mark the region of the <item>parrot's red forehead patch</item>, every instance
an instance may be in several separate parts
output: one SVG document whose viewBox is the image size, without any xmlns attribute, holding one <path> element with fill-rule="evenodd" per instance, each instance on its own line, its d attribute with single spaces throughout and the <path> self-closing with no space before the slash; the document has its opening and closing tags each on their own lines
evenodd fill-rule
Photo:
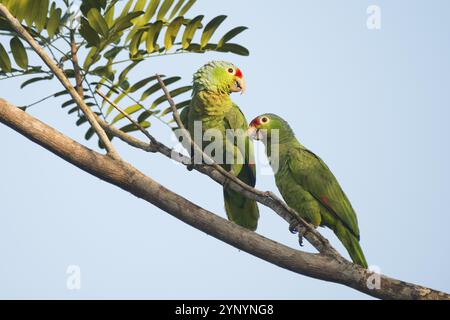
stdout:
<svg viewBox="0 0 450 320">
<path fill-rule="evenodd" d="M 255 127 L 259 127 L 257 126 L 261 125 L 261 122 L 259 117 L 258 117 L 254 119 L 250 122 L 250 126 Z"/>
<path fill-rule="evenodd" d="M 237 77 L 242 78 L 243 76 L 243 75 L 240 69 L 238 68 L 236 68 L 235 75 Z"/>
</svg>

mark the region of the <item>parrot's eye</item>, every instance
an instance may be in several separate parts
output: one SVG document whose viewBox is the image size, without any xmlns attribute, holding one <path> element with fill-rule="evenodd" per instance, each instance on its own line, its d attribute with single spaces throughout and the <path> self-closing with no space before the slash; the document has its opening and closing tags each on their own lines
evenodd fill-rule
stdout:
<svg viewBox="0 0 450 320">
<path fill-rule="evenodd" d="M 270 120 L 266 117 L 262 117 L 261 120 L 262 123 L 266 123 Z"/>
<path fill-rule="evenodd" d="M 234 69 L 233 68 L 229 68 L 228 71 L 230 74 L 234 74 Z"/>
</svg>

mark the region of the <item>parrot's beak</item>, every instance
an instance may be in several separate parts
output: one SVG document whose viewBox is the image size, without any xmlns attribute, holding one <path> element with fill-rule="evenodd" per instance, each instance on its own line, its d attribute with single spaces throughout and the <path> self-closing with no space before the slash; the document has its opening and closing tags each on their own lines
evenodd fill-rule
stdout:
<svg viewBox="0 0 450 320">
<path fill-rule="evenodd" d="M 262 138 L 260 133 L 259 129 L 254 126 L 250 125 L 247 131 L 248 136 L 252 139 L 255 140 L 260 140 Z"/>
<path fill-rule="evenodd" d="M 239 77 L 237 77 L 236 76 L 235 81 L 234 85 L 230 88 L 231 92 L 241 92 L 242 95 L 245 91 L 246 87 L 244 79 Z"/>
</svg>

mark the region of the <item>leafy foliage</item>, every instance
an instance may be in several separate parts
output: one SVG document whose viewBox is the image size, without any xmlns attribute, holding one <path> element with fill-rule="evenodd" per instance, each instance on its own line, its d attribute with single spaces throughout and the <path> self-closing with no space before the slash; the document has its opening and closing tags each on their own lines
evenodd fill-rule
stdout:
<svg viewBox="0 0 450 320">
<path fill-rule="evenodd" d="M 69 78 L 82 77 L 85 101 L 98 115 L 114 124 L 119 124 L 122 131 L 129 132 L 136 130 L 124 117 L 103 101 L 98 101 L 94 95 L 95 89 L 100 89 L 117 104 L 125 105 L 124 110 L 130 115 L 136 116 L 139 123 L 145 127 L 150 127 L 150 117 L 157 118 L 167 123 L 163 118 L 172 111 L 167 105 L 167 101 L 154 75 L 130 83 L 129 75 L 141 63 L 153 57 L 187 53 L 205 53 L 209 51 L 228 52 L 245 56 L 249 54 L 247 48 L 229 41 L 248 28 L 242 26 L 231 29 L 215 42 L 211 41 L 226 18 L 223 14 L 206 21 L 204 15 L 198 15 L 192 18 L 186 16 L 197 0 L 86 0 L 82 2 L 78 14 L 71 0 L 52 1 L 46 0 L 0 0 L 42 46 L 47 49 Z M 21 87 L 26 88 L 38 82 L 52 80 L 54 76 L 42 66 L 30 66 L 29 49 L 28 44 L 16 34 L 5 19 L 0 16 L 0 32 L 10 38 L 9 44 L 0 42 L 0 79 L 6 79 L 10 77 L 36 75 L 23 82 Z M 176 104 L 180 109 L 188 105 L 190 101 L 188 97 L 183 98 L 192 89 L 190 85 L 181 85 L 181 78 L 177 76 L 162 76 L 174 99 L 182 99 Z M 68 96 L 67 100 L 62 104 L 62 108 L 68 108 L 68 113 L 77 117 L 76 124 L 79 126 L 88 122 L 65 90 L 44 98 Z M 72 58 L 71 40 L 75 41 L 81 71 L 80 75 L 75 74 Z M 89 139 L 94 135 L 91 127 L 84 136 Z M 200 42 L 194 42 L 197 36 Z"/>
</svg>

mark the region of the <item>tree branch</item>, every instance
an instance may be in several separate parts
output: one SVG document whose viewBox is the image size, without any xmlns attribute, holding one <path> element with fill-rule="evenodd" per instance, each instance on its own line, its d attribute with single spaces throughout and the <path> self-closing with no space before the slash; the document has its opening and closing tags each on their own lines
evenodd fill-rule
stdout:
<svg viewBox="0 0 450 320">
<path fill-rule="evenodd" d="M 380 288 L 370 289 L 367 284 L 371 277 L 378 276 L 365 269 L 344 260 L 340 261 L 327 255 L 302 252 L 273 241 L 230 222 L 202 208 L 164 187 L 129 164 L 98 153 L 87 148 L 0 98 L 0 122 L 6 125 L 51 152 L 81 169 L 107 182 L 117 186 L 154 205 L 195 228 L 200 230 L 237 248 L 278 266 L 306 276 L 342 284 L 378 298 L 393 299 L 445 299 L 450 300 L 450 295 L 446 293 L 380 275 Z"/>
<path fill-rule="evenodd" d="M 20 23 L 9 11 L 3 4 L 0 4 L 0 12 L 10 24 L 15 31 L 26 40 L 33 49 L 56 76 L 72 97 L 77 104 L 82 110 L 87 119 L 101 140 L 110 156 L 116 159 L 120 159 L 120 157 L 108 138 L 105 132 L 96 120 L 95 116 L 91 109 L 87 106 L 82 97 L 78 93 L 67 78 L 63 72 L 47 54 L 44 50 L 34 39 Z"/>
<path fill-rule="evenodd" d="M 107 102 L 126 118 L 138 129 L 149 139 L 151 144 L 155 143 L 156 139 L 144 128 L 137 122 L 133 119 L 124 111 L 116 104 L 113 102 L 105 95 L 98 89 L 97 88 L 95 92 L 99 95 Z"/>
<path fill-rule="evenodd" d="M 83 99 L 84 99 L 83 85 L 83 78 L 81 74 L 80 66 L 79 65 L 77 52 L 78 50 L 77 45 L 75 39 L 75 33 L 72 29 L 70 32 L 70 38 L 71 58 L 73 66 L 76 84 L 76 87 L 75 87 L 77 91 L 79 96 Z"/>
</svg>

